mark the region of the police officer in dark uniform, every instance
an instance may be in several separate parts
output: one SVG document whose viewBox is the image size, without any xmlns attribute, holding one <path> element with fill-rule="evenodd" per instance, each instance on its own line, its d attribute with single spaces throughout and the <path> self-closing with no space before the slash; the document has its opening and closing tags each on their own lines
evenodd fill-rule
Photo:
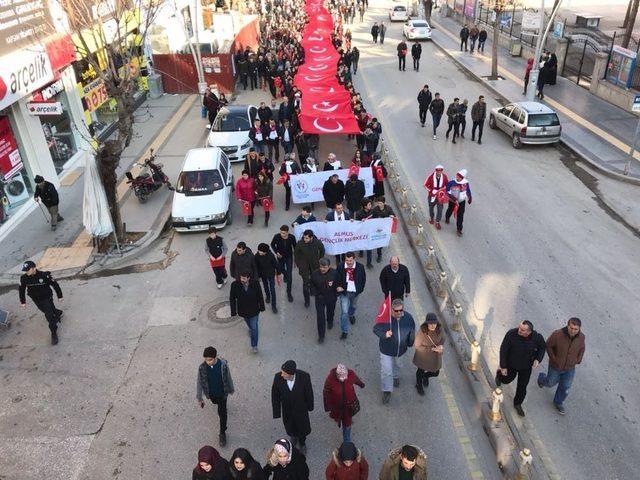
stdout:
<svg viewBox="0 0 640 480">
<path fill-rule="evenodd" d="M 51 276 L 51 272 L 45 271 L 38 271 L 34 262 L 30 261 L 25 261 L 21 270 L 26 273 L 22 275 L 20 279 L 19 294 L 20 301 L 22 308 L 26 308 L 26 304 L 25 291 L 35 304 L 39 310 L 43 312 L 48 322 L 51 333 L 51 340 L 53 345 L 58 344 L 57 325 L 61 319 L 63 311 L 56 308 L 53 298 L 52 286 L 55 291 L 58 299 L 62 301 L 63 295 L 60 287 L 57 281 Z"/>
</svg>

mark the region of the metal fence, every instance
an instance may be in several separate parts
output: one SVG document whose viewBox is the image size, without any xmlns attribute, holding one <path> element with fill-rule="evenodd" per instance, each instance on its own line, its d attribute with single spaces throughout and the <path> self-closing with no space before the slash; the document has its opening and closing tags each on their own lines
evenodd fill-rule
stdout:
<svg viewBox="0 0 640 480">
<path fill-rule="evenodd" d="M 513 39 L 517 39 L 523 44 L 535 47 L 537 39 L 537 32 L 524 30 L 522 28 L 522 21 L 523 11 L 522 7 L 518 7 L 514 4 L 512 8 L 503 12 L 499 21 L 499 29 L 501 33 L 508 36 Z M 489 8 L 485 8 L 479 4 L 477 8 L 477 12 L 476 19 L 477 23 L 493 27 L 493 10 Z"/>
</svg>

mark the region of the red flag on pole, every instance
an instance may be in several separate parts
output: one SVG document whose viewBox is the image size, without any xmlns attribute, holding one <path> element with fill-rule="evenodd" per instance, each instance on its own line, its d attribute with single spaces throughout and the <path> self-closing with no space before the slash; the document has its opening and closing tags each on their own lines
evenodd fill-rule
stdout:
<svg viewBox="0 0 640 480">
<path fill-rule="evenodd" d="M 391 323 L 391 298 L 389 293 L 381 305 L 375 320 L 375 324 L 386 323 Z"/>
</svg>

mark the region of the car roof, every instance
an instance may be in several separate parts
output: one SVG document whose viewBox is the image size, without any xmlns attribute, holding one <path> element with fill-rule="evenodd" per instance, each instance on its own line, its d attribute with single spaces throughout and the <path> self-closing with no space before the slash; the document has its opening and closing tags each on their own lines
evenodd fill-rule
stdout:
<svg viewBox="0 0 640 480">
<path fill-rule="evenodd" d="M 549 107 L 541 103 L 537 102 L 532 102 L 526 101 L 524 102 L 514 102 L 513 104 L 524 110 L 528 113 L 533 114 L 538 114 L 555 113 L 555 111 Z"/>
<path fill-rule="evenodd" d="M 237 115 L 244 114 L 248 115 L 248 112 L 250 108 L 258 108 L 251 105 L 226 105 L 224 108 L 230 112 L 230 114 Z"/>
<path fill-rule="evenodd" d="M 197 148 L 191 149 L 187 152 L 182 169 L 182 171 L 191 171 L 208 170 L 218 168 L 221 156 L 221 149 L 217 147 L 208 147 L 204 148 Z"/>
</svg>

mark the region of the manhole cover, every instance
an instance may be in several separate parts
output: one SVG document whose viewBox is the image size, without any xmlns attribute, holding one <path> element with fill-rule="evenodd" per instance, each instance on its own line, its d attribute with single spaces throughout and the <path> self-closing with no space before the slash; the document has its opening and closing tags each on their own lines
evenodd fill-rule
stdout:
<svg viewBox="0 0 640 480">
<path fill-rule="evenodd" d="M 228 324 L 236 321 L 239 319 L 236 317 L 232 317 L 231 315 L 229 303 L 225 301 L 226 302 L 220 302 L 209 306 L 207 310 L 207 319 L 213 323 L 222 324 Z"/>
</svg>

